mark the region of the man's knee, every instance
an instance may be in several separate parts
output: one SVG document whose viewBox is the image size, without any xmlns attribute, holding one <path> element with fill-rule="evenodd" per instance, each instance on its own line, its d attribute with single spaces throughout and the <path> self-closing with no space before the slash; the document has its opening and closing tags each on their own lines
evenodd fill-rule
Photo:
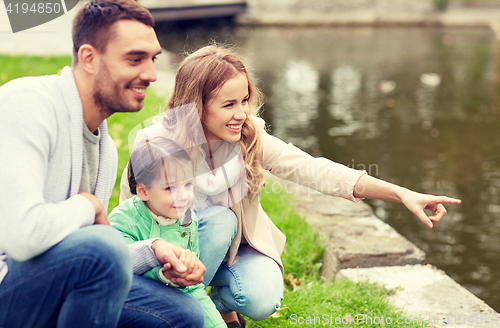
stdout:
<svg viewBox="0 0 500 328">
<path fill-rule="evenodd" d="M 103 257 L 107 257 L 111 260 L 117 259 L 125 264 L 130 265 L 131 263 L 127 245 L 123 236 L 115 229 L 109 226 L 101 225 L 94 225 L 82 228 L 76 231 L 67 237 L 68 241 L 73 245 L 86 246 L 82 248 L 82 252 L 86 251 L 93 254 L 100 253 L 99 255 Z"/>
<path fill-rule="evenodd" d="M 205 316 L 204 311 L 201 305 L 197 300 L 193 298 L 192 309 L 188 312 L 186 316 L 188 321 L 186 323 L 186 327 L 205 327 Z"/>
<path fill-rule="evenodd" d="M 70 235 L 62 242 L 63 246 L 69 248 L 77 262 L 79 258 L 82 261 L 90 261 L 96 265 L 87 267 L 96 273 L 102 273 L 103 268 L 112 275 L 111 280 L 119 286 L 130 287 L 132 276 L 132 265 L 126 242 L 122 235 L 115 229 L 111 227 L 102 225 L 93 225 L 78 230 Z"/>
<path fill-rule="evenodd" d="M 129 327 L 139 325 L 135 323 L 143 322 L 144 326 L 158 327 L 205 327 L 205 318 L 203 309 L 199 301 L 190 295 L 185 293 L 180 290 L 160 284 L 158 282 L 139 276 L 134 276 L 132 287 L 122 312 L 119 326 Z"/>
</svg>

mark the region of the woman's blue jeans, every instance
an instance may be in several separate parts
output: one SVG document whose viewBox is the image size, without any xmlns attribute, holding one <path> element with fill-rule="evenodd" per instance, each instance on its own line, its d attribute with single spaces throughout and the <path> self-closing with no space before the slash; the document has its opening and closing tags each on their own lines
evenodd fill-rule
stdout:
<svg viewBox="0 0 500 328">
<path fill-rule="evenodd" d="M 17 262 L 11 259 L 7 261 L 9 271 L 0 285 L 0 327 L 104 327 L 131 327 L 203 327 L 204 323 L 202 308 L 195 299 L 177 290 L 143 278 L 132 275 L 132 267 L 127 247 L 121 234 L 110 226 L 95 225 L 79 229 L 42 254 L 25 262 Z"/>
<path fill-rule="evenodd" d="M 199 244 L 200 254 L 199 258 L 206 268 L 206 272 L 203 276 L 203 285 L 208 286 L 212 280 L 224 259 L 237 230 L 237 217 L 233 211 L 223 206 L 213 206 L 196 213 L 199 223 L 198 229 L 199 235 Z"/>
<path fill-rule="evenodd" d="M 283 296 L 283 278 L 281 270 L 275 261 L 252 248 L 248 245 L 241 245 L 238 253 L 239 259 L 237 263 L 229 268 L 226 262 L 222 263 L 237 229 L 237 219 L 235 214 L 230 210 L 216 205 L 196 214 L 199 220 L 199 231 L 200 259 L 207 268 L 204 278 L 204 284 L 212 286 L 212 299 L 220 313 L 227 313 L 234 311 L 243 314 L 254 320 L 263 320 L 279 309 Z"/>
</svg>

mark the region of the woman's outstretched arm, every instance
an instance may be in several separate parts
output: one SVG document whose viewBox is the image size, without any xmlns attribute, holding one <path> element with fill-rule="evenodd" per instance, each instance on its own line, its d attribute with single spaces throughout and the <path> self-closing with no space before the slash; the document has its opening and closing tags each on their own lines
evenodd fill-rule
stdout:
<svg viewBox="0 0 500 328">
<path fill-rule="evenodd" d="M 442 203 L 456 204 L 460 204 L 461 200 L 445 196 L 437 196 L 418 193 L 410 190 L 373 177 L 366 174 L 360 177 L 354 188 L 354 196 L 358 198 L 364 198 L 377 199 L 389 201 L 401 202 L 413 213 L 421 220 L 421 222 L 429 228 L 433 228 L 433 222 L 438 222 L 447 212 Z M 436 214 L 429 217 L 424 211 L 424 208 L 430 210 Z"/>
</svg>

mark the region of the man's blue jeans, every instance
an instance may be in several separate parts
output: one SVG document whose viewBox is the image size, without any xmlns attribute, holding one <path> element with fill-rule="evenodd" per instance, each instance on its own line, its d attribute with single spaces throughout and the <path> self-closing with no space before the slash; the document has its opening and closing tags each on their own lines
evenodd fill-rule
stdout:
<svg viewBox="0 0 500 328">
<path fill-rule="evenodd" d="M 119 321 L 121 327 L 203 327 L 203 311 L 195 299 L 177 290 L 140 277 L 133 276 L 131 263 L 126 244 L 121 234 L 110 226 L 94 225 L 76 231 L 42 254 L 25 262 L 17 262 L 11 259 L 7 261 L 9 272 L 0 286 L 0 328 L 17 327 L 116 327 Z"/>
</svg>

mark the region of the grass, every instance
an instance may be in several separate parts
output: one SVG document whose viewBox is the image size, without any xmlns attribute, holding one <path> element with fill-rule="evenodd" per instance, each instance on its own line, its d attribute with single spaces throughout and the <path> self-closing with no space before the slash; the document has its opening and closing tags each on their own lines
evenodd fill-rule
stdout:
<svg viewBox="0 0 500 328">
<path fill-rule="evenodd" d="M 71 56 L 18 56 L 0 55 L 0 86 L 13 79 L 26 76 L 35 76 L 53 74 L 58 73 L 65 66 L 71 65 Z"/>
<path fill-rule="evenodd" d="M 119 159 L 117 176 L 117 182 L 115 185 L 108 209 L 108 213 L 115 207 L 118 205 L 118 200 L 120 192 L 119 188 L 119 184 L 122 174 L 130 155 L 129 142 L 129 135 L 133 128 L 155 115 L 159 114 L 163 107 L 162 105 L 165 101 L 166 96 L 159 96 L 147 89 L 147 94 L 142 110 L 136 113 L 116 113 L 108 118 L 109 134 L 113 139 L 117 148 Z M 132 140 L 136 137 L 133 134 Z"/>
<path fill-rule="evenodd" d="M 269 185 L 262 193 L 262 205 L 275 224 L 287 235 L 287 242 L 282 257 L 285 268 L 285 278 L 286 286 L 281 309 L 271 317 L 263 321 L 257 322 L 247 319 L 247 327 L 294 327 L 302 324 L 315 327 L 321 326 L 346 327 L 386 327 L 390 319 L 393 326 L 403 314 L 394 309 L 385 298 L 392 292 L 374 284 L 352 282 L 348 280 L 324 281 L 319 274 L 324 245 L 318 234 L 298 215 L 290 204 L 292 196 L 285 193 L 272 193 Z M 160 112 L 165 99 L 165 95 L 158 96 L 148 91 L 144 107 L 139 113 L 129 114 L 114 114 L 108 120 L 110 134 L 114 140 L 119 153 L 118 179 L 110 202 L 109 211 L 118 204 L 120 178 L 129 156 L 128 136 L 130 131 L 141 122 Z M 71 58 L 67 56 L 57 57 L 0 56 L 0 85 L 14 78 L 31 75 L 56 74 L 62 67 L 71 63 Z M 422 323 L 403 325 L 407 327 L 423 327 Z M 359 315 L 367 316 L 363 322 Z"/>
<path fill-rule="evenodd" d="M 383 315 L 383 322 L 396 324 L 398 318 L 403 321 L 404 315 L 395 309 L 388 303 L 386 297 L 393 292 L 374 284 L 363 282 L 353 282 L 346 279 L 329 282 L 321 278 L 319 274 L 324 246 L 324 242 L 319 236 L 291 206 L 292 196 L 283 192 L 279 193 L 271 193 L 272 185 L 268 183 L 262 194 L 261 204 L 273 221 L 287 237 L 287 242 L 282 257 L 285 268 L 285 277 L 286 287 L 281 308 L 275 315 L 263 321 L 255 322 L 248 320 L 248 327 L 294 327 L 302 323 L 315 327 L 326 326 L 341 327 L 386 327 L 380 321 Z M 423 322 L 405 324 L 404 327 L 420 327 L 424 326 Z M 367 316 L 363 322 L 363 315 Z"/>
</svg>

